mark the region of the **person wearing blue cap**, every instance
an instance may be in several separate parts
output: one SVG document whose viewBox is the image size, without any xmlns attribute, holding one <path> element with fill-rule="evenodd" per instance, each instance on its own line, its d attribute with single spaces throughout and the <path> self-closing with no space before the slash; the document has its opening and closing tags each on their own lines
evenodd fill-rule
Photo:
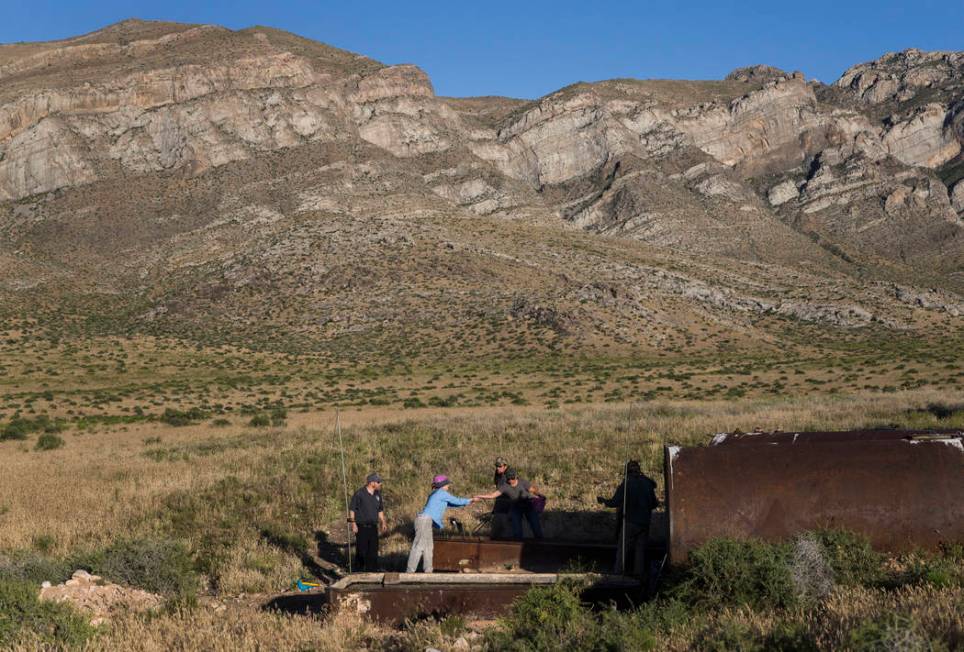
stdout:
<svg viewBox="0 0 964 652">
<path fill-rule="evenodd" d="M 378 473 L 372 473 L 366 479 L 366 485 L 362 487 L 352 496 L 349 507 L 349 515 L 348 520 L 351 524 L 351 528 L 356 537 L 356 554 L 358 562 L 357 569 L 366 572 L 377 572 L 378 566 L 379 526 L 382 533 L 387 532 L 387 524 L 384 514 L 381 491 L 382 485 L 382 479 Z"/>
</svg>

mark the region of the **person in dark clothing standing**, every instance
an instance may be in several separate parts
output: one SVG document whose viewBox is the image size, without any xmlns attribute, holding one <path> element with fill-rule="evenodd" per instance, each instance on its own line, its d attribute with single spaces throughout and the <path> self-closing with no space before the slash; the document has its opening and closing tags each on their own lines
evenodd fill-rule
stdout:
<svg viewBox="0 0 964 652">
<path fill-rule="evenodd" d="M 356 537 L 357 570 L 368 572 L 376 572 L 378 567 L 379 528 L 383 534 L 388 531 L 384 513 L 381 493 L 382 479 L 377 473 L 371 473 L 366 480 L 366 485 L 355 492 L 351 499 L 349 509 L 349 520 L 352 530 Z"/>
<path fill-rule="evenodd" d="M 510 514 L 511 503 L 507 497 L 500 495 L 494 502 L 492 511 L 491 530 L 491 535 L 493 539 L 504 539 L 510 536 Z M 493 478 L 494 485 L 496 489 L 500 489 L 506 482 L 505 475 L 508 470 L 508 466 L 506 460 L 501 456 L 496 458 L 495 463 L 495 470 Z"/>
<path fill-rule="evenodd" d="M 611 508 L 617 508 L 617 555 L 614 569 L 616 574 L 644 575 L 647 571 L 646 548 L 648 541 L 652 510 L 660 504 L 655 493 L 656 483 L 642 473 L 639 462 L 631 459 L 626 466 L 625 480 L 619 485 L 610 499 L 601 496 L 597 497 L 597 502 Z"/>
</svg>

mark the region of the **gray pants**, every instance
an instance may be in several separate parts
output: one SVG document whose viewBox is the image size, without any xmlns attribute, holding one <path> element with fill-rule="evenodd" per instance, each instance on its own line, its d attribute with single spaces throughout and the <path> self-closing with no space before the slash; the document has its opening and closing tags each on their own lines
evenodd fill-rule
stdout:
<svg viewBox="0 0 964 652">
<path fill-rule="evenodd" d="M 411 573 L 416 572 L 420 560 L 422 561 L 424 573 L 433 573 L 434 526 L 431 517 L 426 515 L 419 515 L 415 520 L 415 536 L 408 560 L 406 572 Z"/>
</svg>

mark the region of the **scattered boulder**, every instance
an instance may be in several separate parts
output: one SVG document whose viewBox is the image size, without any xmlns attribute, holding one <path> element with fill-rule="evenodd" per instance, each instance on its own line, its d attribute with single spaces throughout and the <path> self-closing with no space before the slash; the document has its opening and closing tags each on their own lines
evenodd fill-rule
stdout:
<svg viewBox="0 0 964 652">
<path fill-rule="evenodd" d="M 799 191 L 796 183 L 792 180 L 787 180 L 772 187 L 768 194 L 769 203 L 773 206 L 779 206 L 799 196 Z"/>
<path fill-rule="evenodd" d="M 44 582 L 40 591 L 40 599 L 60 603 L 67 603 L 90 616 L 92 624 L 96 626 L 109 620 L 112 615 L 119 611 L 146 611 L 158 608 L 162 603 L 162 597 L 149 592 L 106 582 L 100 577 L 78 569 L 69 580 L 62 584 L 52 586 L 50 582 Z"/>
<path fill-rule="evenodd" d="M 735 69 L 728 74 L 724 79 L 728 81 L 737 81 L 747 83 L 785 77 L 789 76 L 786 72 L 778 68 L 766 65 L 759 64 Z"/>
<path fill-rule="evenodd" d="M 950 194 L 950 199 L 954 210 L 960 214 L 964 214 L 964 180 L 960 180 L 952 187 Z"/>
</svg>

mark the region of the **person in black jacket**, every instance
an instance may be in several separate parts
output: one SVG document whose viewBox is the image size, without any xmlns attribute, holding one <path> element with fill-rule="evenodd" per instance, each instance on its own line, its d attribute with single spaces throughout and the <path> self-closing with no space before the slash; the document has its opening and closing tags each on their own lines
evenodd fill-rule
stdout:
<svg viewBox="0 0 964 652">
<path fill-rule="evenodd" d="M 611 508 L 617 508 L 617 554 L 614 570 L 616 574 L 645 575 L 647 570 L 646 549 L 649 533 L 652 510 L 660 504 L 655 493 L 656 483 L 642 473 L 639 462 L 631 459 L 626 465 L 625 479 L 617 488 L 611 498 L 597 497 L 597 502 Z"/>
<path fill-rule="evenodd" d="M 382 478 L 376 473 L 372 473 L 366 479 L 366 484 L 353 494 L 350 502 L 348 519 L 351 524 L 352 531 L 356 536 L 356 547 L 357 563 L 355 567 L 358 571 L 376 572 L 378 567 L 379 529 L 382 533 L 387 532 L 387 524 L 384 514 L 381 491 L 382 485 Z"/>
</svg>

